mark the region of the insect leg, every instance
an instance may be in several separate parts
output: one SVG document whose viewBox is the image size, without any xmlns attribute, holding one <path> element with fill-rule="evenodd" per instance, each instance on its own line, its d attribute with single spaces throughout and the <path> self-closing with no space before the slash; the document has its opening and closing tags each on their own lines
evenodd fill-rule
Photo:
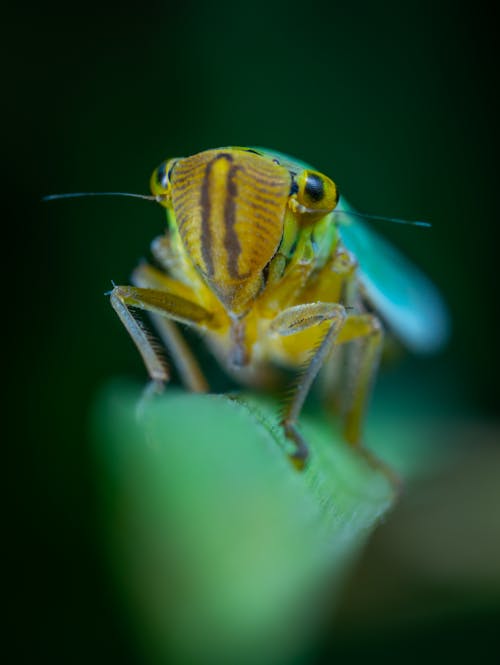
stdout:
<svg viewBox="0 0 500 665">
<path fill-rule="evenodd" d="M 378 367 L 383 340 L 383 332 L 382 327 L 377 317 L 370 314 L 354 314 L 348 316 L 338 339 L 339 344 L 353 341 L 355 345 L 348 360 L 349 369 L 348 385 L 344 395 L 343 417 L 344 421 L 343 433 L 346 440 L 353 446 L 360 446 L 362 441 L 362 427 L 367 405 L 376 371 Z"/>
<path fill-rule="evenodd" d="M 348 358 L 348 367 L 349 375 L 344 395 L 343 414 L 343 434 L 346 441 L 362 455 L 373 468 L 382 472 L 386 477 L 397 495 L 401 488 L 401 479 L 392 469 L 368 449 L 363 446 L 362 435 L 362 428 L 366 410 L 379 361 L 383 342 L 383 330 L 378 318 L 372 314 L 348 315 L 344 325 L 337 338 L 337 344 L 353 342 L 354 347 L 345 351 L 353 351 Z"/>
<path fill-rule="evenodd" d="M 189 391 L 200 393 L 209 392 L 209 387 L 199 365 L 184 338 L 175 323 L 160 315 L 152 313 L 150 315 L 156 330 L 168 350 L 173 361 L 178 371 L 183 384 Z M 145 263 L 139 266 L 133 273 L 132 280 L 135 286 L 146 288 L 165 288 L 168 277 L 161 271 Z"/>
<path fill-rule="evenodd" d="M 129 308 L 139 308 L 168 319 L 203 328 L 212 323 L 213 315 L 201 306 L 178 295 L 154 289 L 128 286 L 115 286 L 111 293 L 110 299 L 113 307 L 130 335 L 142 357 L 154 386 L 158 388 L 169 379 L 167 366 L 153 345 L 145 330 L 132 314 Z"/>
<path fill-rule="evenodd" d="M 313 355 L 309 361 L 283 417 L 282 423 L 287 437 L 296 443 L 296 450 L 292 456 L 292 460 L 298 469 L 303 468 L 308 455 L 308 446 L 297 427 L 298 418 L 312 384 L 330 351 L 346 319 L 346 311 L 342 305 L 329 303 L 313 303 L 290 307 L 279 314 L 271 324 L 271 331 L 283 336 L 291 335 L 322 324 L 326 326 L 326 332 L 318 347 L 313 349 Z"/>
</svg>

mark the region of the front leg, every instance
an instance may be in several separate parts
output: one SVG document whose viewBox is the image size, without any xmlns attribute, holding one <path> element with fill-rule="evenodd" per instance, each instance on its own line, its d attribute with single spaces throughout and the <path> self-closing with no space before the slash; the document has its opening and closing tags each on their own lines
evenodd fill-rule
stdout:
<svg viewBox="0 0 500 665">
<path fill-rule="evenodd" d="M 132 315 L 131 308 L 140 308 L 158 316 L 204 329 L 216 327 L 213 314 L 197 304 L 178 295 L 163 290 L 128 286 L 115 286 L 110 295 L 111 304 L 134 342 L 144 361 L 146 368 L 155 388 L 161 388 L 170 377 L 167 365 L 156 349 L 147 332 L 138 320 Z"/>
<path fill-rule="evenodd" d="M 304 468 L 308 455 L 308 446 L 297 427 L 298 419 L 308 393 L 315 378 L 327 359 L 334 345 L 359 340 L 360 346 L 350 382 L 341 388 L 346 394 L 346 401 L 343 415 L 344 425 L 344 437 L 369 464 L 373 468 L 383 473 L 391 485 L 395 494 L 400 493 L 401 481 L 395 472 L 374 454 L 362 445 L 361 433 L 363 417 L 375 371 L 377 367 L 383 335 L 381 326 L 377 318 L 368 314 L 347 314 L 343 305 L 326 303 L 314 303 L 295 306 L 285 310 L 276 317 L 271 325 L 271 330 L 285 337 L 321 325 L 327 329 L 318 347 L 311 343 L 313 355 L 309 361 L 283 417 L 282 423 L 287 437 L 295 443 L 296 449 L 291 457 L 295 466 L 299 469 Z M 317 336 L 311 335 L 317 344 Z"/>
<path fill-rule="evenodd" d="M 209 385 L 196 359 L 175 322 L 157 314 L 150 313 L 156 331 L 167 349 L 170 357 L 175 365 L 184 386 L 191 392 L 204 393 L 209 392 Z M 161 271 L 144 262 L 135 269 L 132 278 L 134 286 L 153 289 L 166 290 L 191 300 L 195 299 L 195 294 L 184 285 L 167 276 Z"/>
<path fill-rule="evenodd" d="M 271 331 L 282 336 L 292 335 L 322 324 L 327 326 L 326 332 L 320 344 L 316 350 L 312 349 L 313 354 L 299 382 L 292 398 L 285 412 L 282 422 L 286 435 L 295 443 L 296 449 L 291 457 L 293 462 L 297 468 L 303 469 L 308 456 L 308 446 L 297 427 L 297 421 L 312 384 L 330 351 L 346 319 L 346 310 L 342 305 L 322 302 L 294 306 L 283 311 L 275 318 L 271 325 Z"/>
</svg>

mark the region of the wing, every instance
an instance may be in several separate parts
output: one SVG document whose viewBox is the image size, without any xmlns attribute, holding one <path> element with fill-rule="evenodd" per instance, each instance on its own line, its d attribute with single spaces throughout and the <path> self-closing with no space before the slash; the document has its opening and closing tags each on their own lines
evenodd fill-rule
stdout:
<svg viewBox="0 0 500 665">
<path fill-rule="evenodd" d="M 377 235 L 357 218 L 353 218 L 344 225 L 343 221 L 339 224 L 341 236 L 345 245 L 358 259 L 360 277 L 367 297 L 397 337 L 411 350 L 418 353 L 431 353 L 443 346 L 449 335 L 450 325 L 446 306 L 436 288 L 425 275 L 386 241 Z M 347 212 L 355 210 L 341 197 L 336 210 Z"/>
</svg>

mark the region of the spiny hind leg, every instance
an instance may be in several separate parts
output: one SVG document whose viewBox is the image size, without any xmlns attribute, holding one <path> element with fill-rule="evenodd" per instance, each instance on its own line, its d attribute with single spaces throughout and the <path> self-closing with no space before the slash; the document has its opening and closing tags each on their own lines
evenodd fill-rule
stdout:
<svg viewBox="0 0 500 665">
<path fill-rule="evenodd" d="M 165 317 L 154 313 L 150 313 L 155 329 L 168 351 L 170 356 L 178 371 L 183 385 L 192 392 L 205 393 L 209 391 L 209 386 L 197 361 L 176 324 Z M 155 288 L 162 289 L 169 288 L 172 280 L 161 271 L 145 263 L 137 267 L 132 276 L 132 280 L 135 286 L 146 288 Z M 185 285 L 179 284 L 178 291 L 188 291 Z"/>
<path fill-rule="evenodd" d="M 210 326 L 213 318 L 212 314 L 199 305 L 174 293 L 164 290 L 126 286 L 115 286 L 110 295 L 111 304 L 131 337 L 142 357 L 151 380 L 150 392 L 160 391 L 170 377 L 168 366 L 155 346 L 145 329 L 132 313 L 133 308 L 141 309 L 155 315 L 172 321 L 176 321 L 203 328 Z"/>
<path fill-rule="evenodd" d="M 346 348 L 341 350 L 348 352 L 347 363 L 347 373 L 345 384 L 340 384 L 342 408 L 343 435 L 346 440 L 369 464 L 373 468 L 382 472 L 389 481 L 395 492 L 399 493 L 401 486 L 401 480 L 394 470 L 363 445 L 363 428 L 366 412 L 379 362 L 383 341 L 383 330 L 378 318 L 370 314 L 349 315 L 337 339 L 339 345 L 348 342 L 352 342 L 352 349 Z M 327 395 L 327 402 L 331 399 Z"/>
<path fill-rule="evenodd" d="M 347 360 L 347 376 L 343 376 L 345 383 L 340 385 L 342 403 L 341 407 L 343 423 L 343 436 L 354 447 L 361 445 L 363 426 L 366 410 L 374 380 L 378 368 L 383 339 L 383 331 L 378 318 L 370 314 L 352 314 L 347 317 L 345 324 L 338 338 L 338 345 L 352 342 L 352 348 L 341 349 L 348 353 Z"/>
<path fill-rule="evenodd" d="M 308 456 L 308 447 L 306 442 L 297 427 L 298 419 L 312 384 L 330 351 L 346 319 L 345 309 L 342 305 L 329 303 L 314 303 L 294 306 L 283 311 L 274 319 L 271 325 L 271 331 L 282 336 L 294 335 L 322 325 L 326 330 L 317 347 L 318 334 L 311 335 L 309 348 L 312 354 L 293 394 L 292 398 L 285 411 L 282 422 L 286 436 L 295 443 L 296 448 L 291 458 L 295 466 L 299 469 L 303 468 Z"/>
</svg>

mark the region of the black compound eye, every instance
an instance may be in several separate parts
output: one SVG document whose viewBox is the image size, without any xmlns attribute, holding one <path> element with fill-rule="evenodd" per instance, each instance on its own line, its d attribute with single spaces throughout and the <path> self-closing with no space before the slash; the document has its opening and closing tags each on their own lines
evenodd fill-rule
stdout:
<svg viewBox="0 0 500 665">
<path fill-rule="evenodd" d="M 157 169 L 156 174 L 156 182 L 159 187 L 166 188 L 168 184 L 167 163 L 165 160 Z"/>
<path fill-rule="evenodd" d="M 324 197 L 325 193 L 324 182 L 322 177 L 315 173 L 308 173 L 304 189 L 305 193 L 312 201 L 317 202 L 321 201 Z"/>
<path fill-rule="evenodd" d="M 297 181 L 298 189 L 295 195 L 296 201 L 301 207 L 300 213 L 303 214 L 321 216 L 331 212 L 337 204 L 338 200 L 338 194 L 336 185 L 330 178 L 318 172 L 311 169 L 304 169 L 294 178 L 292 174 L 293 181 Z"/>
<path fill-rule="evenodd" d="M 162 197 L 162 201 L 170 201 L 171 179 L 172 172 L 178 159 L 174 158 L 162 162 L 153 172 L 150 179 L 150 187 L 152 194 L 156 197 Z"/>
</svg>

